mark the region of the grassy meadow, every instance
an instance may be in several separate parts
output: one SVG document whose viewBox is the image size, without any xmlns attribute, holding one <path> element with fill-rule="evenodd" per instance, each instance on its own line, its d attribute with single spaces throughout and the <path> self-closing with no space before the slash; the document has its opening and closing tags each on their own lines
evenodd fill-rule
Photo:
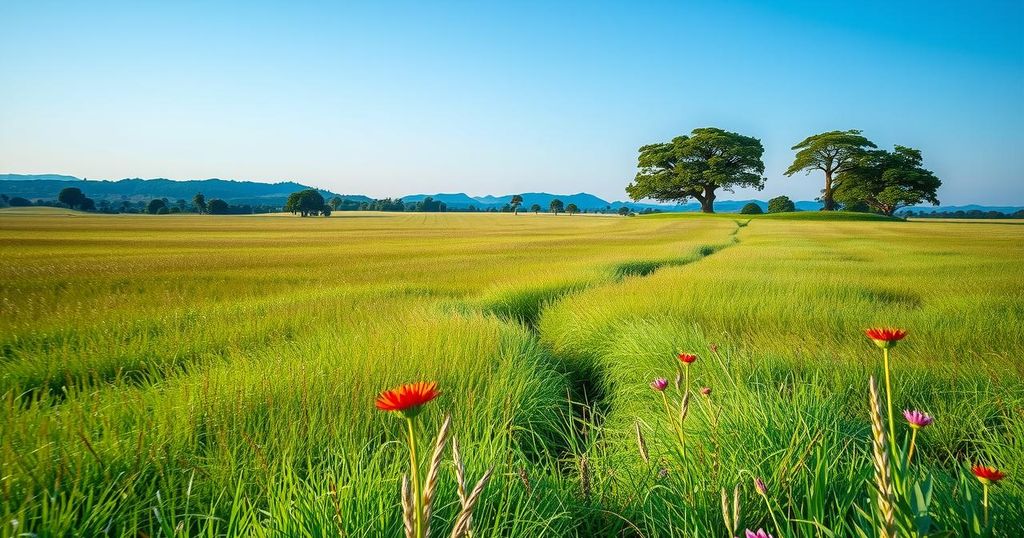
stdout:
<svg viewBox="0 0 1024 538">
<path fill-rule="evenodd" d="M 379 391 L 415 380 L 437 381 L 442 394 L 418 418 L 426 444 L 448 412 L 472 482 L 494 466 L 494 474 L 473 514 L 473 536 L 732 536 L 737 532 L 723 515 L 722 488 L 739 497 L 738 529 L 765 527 L 779 537 L 877 536 L 868 378 L 882 373 L 882 353 L 862 333 L 868 326 L 899 326 L 910 332 L 891 352 L 895 406 L 930 411 L 936 423 L 920 431 L 912 464 L 895 481 L 911 508 L 928 496 L 930 509 L 898 523 L 907 536 L 927 523 L 935 536 L 1019 536 L 1024 529 L 1024 227 L 1005 223 L 909 222 L 878 218 L 666 215 L 638 217 L 483 214 L 336 213 L 332 218 L 99 215 L 36 209 L 0 212 L 0 537 L 29 533 L 44 536 L 401 536 L 400 481 L 409 464 L 400 420 L 372 406 Z M 460 506 L 449 462 L 440 474 L 433 535 L 448 536 Z M 690 393 L 685 421 L 673 423 L 649 382 L 660 376 L 675 384 L 679 351 L 698 354 L 679 387 L 664 392 L 673 415 L 683 392 Z M 977 462 L 999 467 L 1008 477 L 989 491 L 989 514 L 980 513 L 982 488 L 967 469 Z M 908 432 L 900 417 L 897 442 Z"/>
</svg>

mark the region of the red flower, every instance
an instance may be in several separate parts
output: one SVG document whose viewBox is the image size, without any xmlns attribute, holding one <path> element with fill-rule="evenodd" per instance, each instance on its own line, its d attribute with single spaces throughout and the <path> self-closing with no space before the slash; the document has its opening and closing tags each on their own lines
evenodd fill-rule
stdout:
<svg viewBox="0 0 1024 538">
<path fill-rule="evenodd" d="M 678 353 L 678 359 L 686 364 L 690 364 L 697 360 L 698 356 L 693 354 L 683 353 Z"/>
<path fill-rule="evenodd" d="M 890 348 L 894 346 L 896 342 L 903 339 L 907 334 L 906 330 L 895 328 L 881 327 L 883 328 L 872 328 L 865 330 L 865 334 L 878 346 L 882 348 Z"/>
<path fill-rule="evenodd" d="M 398 411 L 408 416 L 414 415 L 420 406 L 430 401 L 439 395 L 436 382 L 418 382 L 416 383 L 408 384 L 389 390 L 383 391 L 377 398 L 375 404 L 378 409 L 384 411 Z"/>
<path fill-rule="evenodd" d="M 993 467 L 988 466 L 976 465 L 971 470 L 974 475 L 985 485 L 997 483 L 1005 477 L 1005 473 L 1002 472 Z"/>
</svg>

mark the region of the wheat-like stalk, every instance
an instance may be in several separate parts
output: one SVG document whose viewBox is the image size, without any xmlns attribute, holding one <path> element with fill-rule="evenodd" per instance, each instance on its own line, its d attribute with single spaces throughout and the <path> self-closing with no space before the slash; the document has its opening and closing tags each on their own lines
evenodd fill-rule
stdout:
<svg viewBox="0 0 1024 538">
<path fill-rule="evenodd" d="M 579 461 L 579 466 L 581 486 L 581 491 L 584 498 L 589 499 L 591 492 L 591 479 L 590 475 L 589 462 L 588 458 L 584 454 Z"/>
<path fill-rule="evenodd" d="M 738 483 L 735 487 L 733 495 L 733 521 L 732 530 L 734 534 L 736 533 L 739 528 L 740 514 L 740 487 Z"/>
<path fill-rule="evenodd" d="M 436 492 L 440 467 L 441 467 L 444 450 L 447 444 L 450 429 L 451 419 L 451 415 L 446 415 L 445 419 L 438 434 L 427 475 L 426 480 L 426 485 L 423 497 L 423 528 L 424 538 L 429 538 L 430 534 L 430 522 L 433 502 Z"/>
<path fill-rule="evenodd" d="M 721 488 L 721 506 L 723 518 L 727 529 L 729 531 L 729 535 L 734 535 L 735 531 L 731 523 L 731 519 L 730 515 L 729 510 L 728 496 L 725 488 Z"/>
<path fill-rule="evenodd" d="M 529 477 L 525 468 L 520 468 L 518 471 L 518 475 L 526 491 L 528 497 L 532 495 L 532 487 L 530 482 Z"/>
<path fill-rule="evenodd" d="M 493 472 L 493 466 L 486 471 L 486 472 L 474 488 L 463 506 L 457 519 L 450 538 L 461 538 L 469 533 L 473 508 L 479 499 Z"/>
<path fill-rule="evenodd" d="M 407 475 L 403 474 L 402 478 L 401 493 L 404 525 L 406 538 L 413 538 L 415 534 L 414 527 L 414 506 L 410 489 L 410 483 Z"/>
<path fill-rule="evenodd" d="M 635 424 L 636 437 L 639 450 L 641 456 L 645 463 L 649 463 L 649 454 L 645 440 L 642 433 L 641 428 L 639 421 L 638 420 Z"/>
<path fill-rule="evenodd" d="M 452 451 L 457 483 L 457 491 L 460 501 L 460 505 L 464 505 L 467 499 L 467 493 L 465 485 L 465 470 L 457 440 L 453 435 L 452 440 Z"/>
<path fill-rule="evenodd" d="M 887 538 L 895 538 L 895 528 L 893 498 L 893 492 L 890 474 L 891 470 L 888 451 L 888 443 L 886 431 L 882 421 L 882 409 L 875 379 L 872 375 L 869 380 L 870 408 L 873 448 L 873 461 L 875 472 L 875 479 L 878 492 L 878 505 L 882 520 L 881 534 Z"/>
</svg>

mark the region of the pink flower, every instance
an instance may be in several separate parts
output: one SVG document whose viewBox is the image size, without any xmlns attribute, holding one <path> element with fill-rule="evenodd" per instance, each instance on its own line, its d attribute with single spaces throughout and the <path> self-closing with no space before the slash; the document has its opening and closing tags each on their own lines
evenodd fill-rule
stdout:
<svg viewBox="0 0 1024 538">
<path fill-rule="evenodd" d="M 754 482 L 755 488 L 760 495 L 765 496 L 767 493 L 767 488 L 763 480 L 759 477 L 755 477 Z"/>
<path fill-rule="evenodd" d="M 667 379 L 663 378 L 656 378 L 649 384 L 655 391 L 662 392 L 666 389 L 668 383 Z"/>
<path fill-rule="evenodd" d="M 755 532 L 748 529 L 745 532 L 745 538 L 773 538 L 772 535 L 767 532 L 763 529 L 760 528 Z"/>
<path fill-rule="evenodd" d="M 903 414 L 912 429 L 920 429 L 928 426 L 932 424 L 935 419 L 927 413 L 916 410 L 904 410 Z"/>
<path fill-rule="evenodd" d="M 709 387 L 703 387 L 700 389 L 700 393 L 704 396 L 710 396 L 713 390 Z"/>
</svg>

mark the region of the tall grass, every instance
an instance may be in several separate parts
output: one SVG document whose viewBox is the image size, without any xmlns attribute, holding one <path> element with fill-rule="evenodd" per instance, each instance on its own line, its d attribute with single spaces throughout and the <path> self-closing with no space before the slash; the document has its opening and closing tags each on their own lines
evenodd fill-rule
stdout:
<svg viewBox="0 0 1024 538">
<path fill-rule="evenodd" d="M 994 526 L 1011 535 L 1024 516 L 1020 509 L 1024 394 L 1021 381 L 1022 264 L 1024 249 L 1016 236 L 999 225 L 885 222 L 811 222 L 756 218 L 740 228 L 733 219 L 357 214 L 321 219 L 272 217 L 0 215 L 0 534 L 393 536 L 402 534 L 401 477 L 408 464 L 398 423 L 372 409 L 373 398 L 380 389 L 415 380 L 436 380 L 443 393 L 419 419 L 427 439 L 449 412 L 468 478 L 496 469 L 473 512 L 473 535 L 725 535 L 720 490 L 739 487 L 740 527 L 771 526 L 774 512 L 783 536 L 842 536 L 859 530 L 872 476 L 866 381 L 880 361 L 859 331 L 872 324 L 900 324 L 912 331 L 894 359 L 896 404 L 929 410 L 938 421 L 917 437 L 915 459 L 935 475 L 934 518 L 939 528 L 970 531 L 969 511 L 980 492 L 976 483 L 960 482 L 964 461 L 985 461 L 1011 473 L 991 499 Z M 691 383 L 713 387 L 710 398 L 693 394 L 685 423 L 687 453 L 679 453 L 648 383 L 656 375 L 673 378 L 677 351 L 697 352 Z M 431 515 L 437 535 L 451 533 L 461 508 L 455 467 L 443 464 Z M 763 500 L 752 490 L 753 477 L 763 477 L 770 493 Z"/>
</svg>

